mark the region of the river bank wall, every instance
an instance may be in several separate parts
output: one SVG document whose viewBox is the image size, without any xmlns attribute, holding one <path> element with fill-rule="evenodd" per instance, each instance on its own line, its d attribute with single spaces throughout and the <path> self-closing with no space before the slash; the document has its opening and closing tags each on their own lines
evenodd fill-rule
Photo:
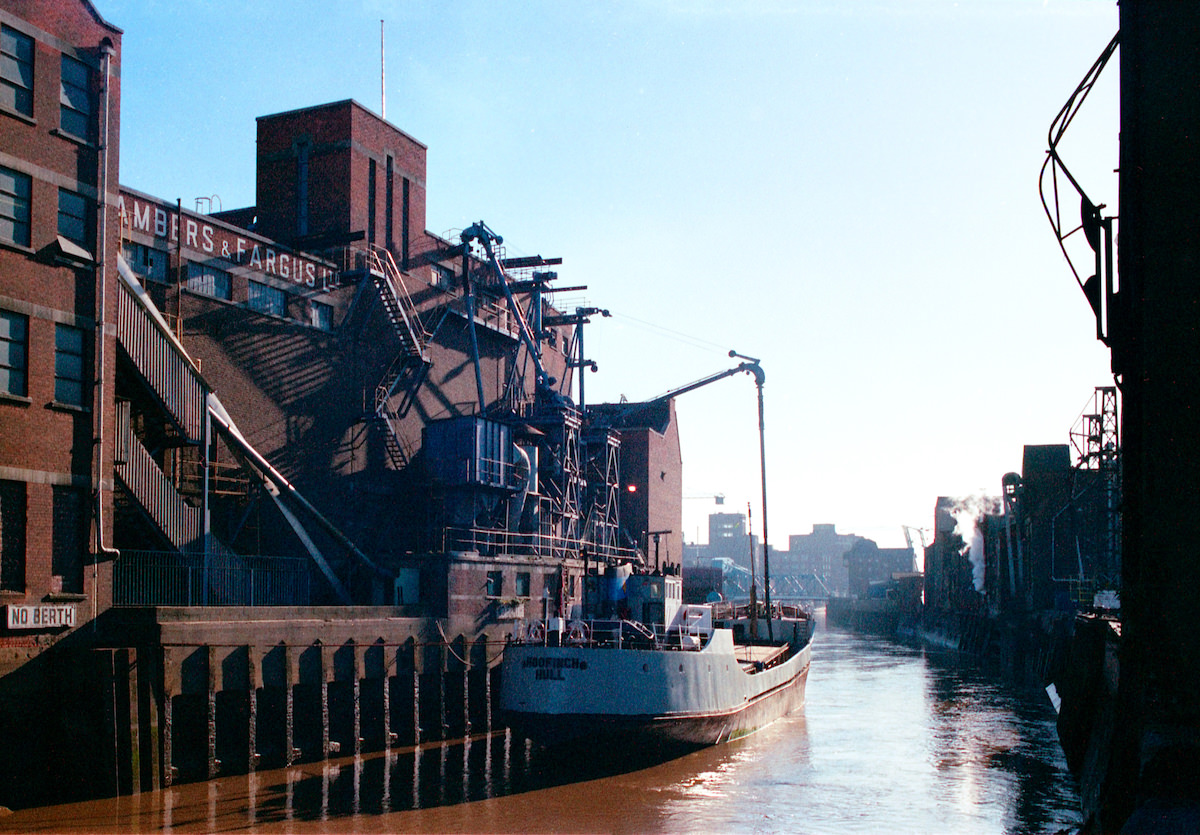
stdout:
<svg viewBox="0 0 1200 835">
<path fill-rule="evenodd" d="M 496 630 L 448 636 L 437 619 L 396 617 L 388 610 L 343 611 L 316 607 L 301 610 L 255 609 L 176 609 L 114 610 L 101 617 L 94 630 L 82 630 L 3 679 L 0 700 L 7 741 L 16 755 L 0 765 L 0 805 L 11 809 L 139 792 L 230 775 L 492 731 L 503 635 Z"/>
</svg>

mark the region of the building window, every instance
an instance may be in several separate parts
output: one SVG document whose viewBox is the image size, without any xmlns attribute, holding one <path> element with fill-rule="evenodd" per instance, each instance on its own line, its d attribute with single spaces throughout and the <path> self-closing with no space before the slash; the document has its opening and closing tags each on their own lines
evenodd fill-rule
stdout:
<svg viewBox="0 0 1200 835">
<path fill-rule="evenodd" d="M 56 326 L 55 345 L 55 402 L 79 406 L 84 405 L 84 333 L 80 328 L 60 324 Z"/>
<path fill-rule="evenodd" d="M 187 289 L 196 293 L 228 301 L 232 299 L 232 276 L 227 272 L 207 265 L 190 262 L 188 268 Z"/>
<path fill-rule="evenodd" d="M 75 192 L 60 188 L 59 193 L 58 220 L 58 233 L 85 248 L 90 248 L 91 239 L 90 204 L 87 198 Z"/>
<path fill-rule="evenodd" d="M 0 480 L 0 590 L 21 592 L 25 592 L 26 510 L 26 486 L 24 482 Z"/>
<path fill-rule="evenodd" d="M 0 104 L 26 116 L 33 116 L 32 96 L 33 78 L 33 39 L 6 26 L 1 26 L 0 31 Z"/>
<path fill-rule="evenodd" d="M 368 168 L 368 242 L 372 247 L 376 241 L 377 211 L 376 207 L 377 197 L 377 165 L 376 160 L 370 158 Z"/>
<path fill-rule="evenodd" d="M 28 175 L 0 166 L 0 240 L 26 247 L 30 246 L 30 211 L 31 179 Z"/>
<path fill-rule="evenodd" d="M 401 258 L 402 268 L 407 272 L 409 265 L 409 257 L 410 253 L 409 240 L 410 187 L 410 181 L 404 177 L 402 181 L 401 244 Z"/>
<path fill-rule="evenodd" d="M 515 595 L 519 597 L 530 597 L 531 580 L 531 576 L 529 572 L 518 572 L 516 576 L 515 589 Z"/>
<path fill-rule="evenodd" d="M 0 309 L 0 392 L 20 397 L 27 397 L 27 375 L 28 319 L 23 315 Z"/>
<path fill-rule="evenodd" d="M 392 156 L 388 155 L 386 159 L 385 184 L 385 246 L 389 251 L 393 249 L 394 245 L 394 161 Z"/>
<path fill-rule="evenodd" d="M 286 310 L 286 294 L 280 289 L 251 280 L 248 284 L 248 304 L 250 308 L 260 312 L 284 317 Z"/>
<path fill-rule="evenodd" d="M 453 270 L 441 264 L 432 264 L 432 285 L 443 290 L 450 290 L 454 284 L 455 274 Z"/>
<path fill-rule="evenodd" d="M 123 244 L 123 256 L 133 272 L 141 278 L 167 283 L 167 268 L 169 257 L 167 252 L 126 240 Z"/>
<path fill-rule="evenodd" d="M 61 578 L 61 592 L 79 594 L 83 593 L 83 556 L 87 548 L 86 519 L 86 497 L 82 491 L 73 487 L 54 486 L 52 496 L 52 574 Z"/>
<path fill-rule="evenodd" d="M 297 236 L 303 236 L 308 234 L 309 222 L 309 173 L 310 143 L 305 140 L 298 143 L 297 149 Z"/>
<path fill-rule="evenodd" d="M 90 69 L 83 63 L 65 54 L 62 56 L 60 98 L 60 130 L 78 138 L 91 139 L 92 114 L 94 110 Z"/>
<path fill-rule="evenodd" d="M 327 331 L 332 330 L 332 318 L 333 308 L 329 304 L 317 301 L 311 301 L 309 310 L 310 316 L 310 324 L 314 327 Z"/>
<path fill-rule="evenodd" d="M 487 572 L 486 596 L 491 597 L 500 597 L 503 591 L 503 572 L 498 570 Z"/>
</svg>

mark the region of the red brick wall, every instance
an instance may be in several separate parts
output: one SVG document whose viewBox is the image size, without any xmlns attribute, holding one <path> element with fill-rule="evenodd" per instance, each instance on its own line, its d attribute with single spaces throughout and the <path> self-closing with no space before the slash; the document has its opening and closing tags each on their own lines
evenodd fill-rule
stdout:
<svg viewBox="0 0 1200 835">
<path fill-rule="evenodd" d="M 3 602 L 41 602 L 51 590 L 54 485 L 73 485 L 87 496 L 91 494 L 95 410 L 66 409 L 54 404 L 55 325 L 60 322 L 85 330 L 85 384 L 95 373 L 97 318 L 96 269 L 68 266 L 54 262 L 59 186 L 70 188 L 95 202 L 99 197 L 100 150 L 95 142 L 78 142 L 59 133 L 59 89 L 63 44 L 70 44 L 70 54 L 91 67 L 95 81 L 97 120 L 103 117 L 102 41 L 110 40 L 114 51 L 109 86 L 108 188 L 114 193 L 119 179 L 120 63 L 121 31 L 104 22 L 90 3 L 55 0 L 4 0 L 0 5 L 7 14 L 4 23 L 34 39 L 33 120 L 0 111 L 0 146 L 14 158 L 6 166 L 31 175 L 30 248 L 0 245 L 0 307 L 28 316 L 27 399 L 0 398 L 0 477 L 27 482 L 26 594 L 4 596 Z M 108 322 L 112 322 L 116 254 L 119 244 L 116 207 L 109 209 L 109 245 L 106 252 L 96 253 L 106 264 Z M 109 402 L 103 403 L 107 427 L 111 428 L 115 341 L 107 336 L 104 375 Z M 109 431 L 104 453 L 109 470 L 103 476 L 107 535 L 111 530 L 112 443 Z M 108 607 L 107 567 L 97 574 L 104 585 L 96 609 Z M 86 569 L 84 592 L 94 596 L 93 572 Z M 90 616 L 92 604 L 80 603 L 79 624 Z M 79 561 L 90 567 L 93 556 L 83 553 Z"/>
</svg>

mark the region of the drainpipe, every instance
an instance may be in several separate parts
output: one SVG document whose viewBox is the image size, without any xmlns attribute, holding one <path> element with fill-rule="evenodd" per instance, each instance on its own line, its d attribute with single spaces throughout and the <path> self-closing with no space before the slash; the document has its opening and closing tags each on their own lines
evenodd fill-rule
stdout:
<svg viewBox="0 0 1200 835">
<path fill-rule="evenodd" d="M 107 214 L 108 210 L 110 109 L 111 60 L 115 50 L 110 40 L 106 37 L 100 44 L 102 71 L 102 103 L 100 117 L 98 143 L 98 222 L 95 278 L 96 288 L 96 351 L 94 399 L 95 428 L 94 481 L 95 487 L 93 516 L 96 528 L 95 549 L 93 555 L 93 581 L 91 599 L 93 629 L 96 628 L 98 585 L 98 563 L 101 556 L 116 560 L 120 552 L 105 543 L 103 484 L 106 474 L 110 475 L 105 464 L 105 450 L 107 442 L 105 419 L 109 398 L 106 382 L 107 355 L 106 346 L 107 313 L 106 308 L 107 284 L 107 261 L 109 248 Z"/>
</svg>

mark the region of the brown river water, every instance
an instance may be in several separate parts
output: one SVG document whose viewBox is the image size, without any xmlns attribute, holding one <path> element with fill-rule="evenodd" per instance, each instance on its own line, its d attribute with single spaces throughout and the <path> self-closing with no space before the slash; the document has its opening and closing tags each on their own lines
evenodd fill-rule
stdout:
<svg viewBox="0 0 1200 835">
<path fill-rule="evenodd" d="M 298 832 L 339 832 L 884 833 L 1054 833 L 1079 829 L 1078 797 L 1055 738 L 1053 713 L 1043 692 L 1014 690 L 943 654 L 824 628 L 819 623 L 805 708 L 748 738 L 664 761 L 626 752 L 617 757 L 581 756 L 566 760 L 504 733 L 226 778 L 130 797 L 16 811 L 0 819 L 0 832 Z"/>
</svg>

